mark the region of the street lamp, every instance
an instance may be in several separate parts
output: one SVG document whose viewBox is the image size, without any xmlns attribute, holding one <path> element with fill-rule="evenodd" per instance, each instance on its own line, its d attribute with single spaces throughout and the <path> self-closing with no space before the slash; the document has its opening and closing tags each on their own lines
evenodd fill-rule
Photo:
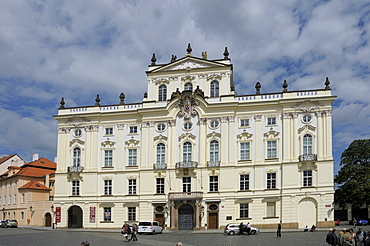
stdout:
<svg viewBox="0 0 370 246">
<path fill-rule="evenodd" d="M 33 211 L 33 207 L 31 205 L 29 208 L 32 213 Z"/>
<path fill-rule="evenodd" d="M 54 206 L 52 204 L 51 208 L 51 210 L 54 214 Z"/>
</svg>

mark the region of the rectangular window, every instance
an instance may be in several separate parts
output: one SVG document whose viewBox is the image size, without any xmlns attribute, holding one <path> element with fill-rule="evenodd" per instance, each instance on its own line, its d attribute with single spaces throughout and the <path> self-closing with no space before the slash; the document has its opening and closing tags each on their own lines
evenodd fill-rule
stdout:
<svg viewBox="0 0 370 246">
<path fill-rule="evenodd" d="M 104 153 L 104 166 L 107 167 L 112 167 L 113 159 L 113 150 L 105 150 Z"/>
<path fill-rule="evenodd" d="M 240 190 L 249 190 L 249 174 L 244 174 L 246 175 L 240 175 Z"/>
<path fill-rule="evenodd" d="M 104 221 L 111 221 L 111 207 L 104 207 Z"/>
<path fill-rule="evenodd" d="M 130 179 L 128 180 L 129 184 L 128 189 L 128 194 L 132 195 L 136 194 L 136 179 Z"/>
<path fill-rule="evenodd" d="M 14 198 L 14 205 L 17 201 L 17 195 L 15 193 Z"/>
<path fill-rule="evenodd" d="M 78 181 L 72 181 L 72 196 L 79 196 L 80 194 L 80 182 Z"/>
<path fill-rule="evenodd" d="M 109 128 L 105 128 L 105 135 L 113 135 L 113 128 L 111 127 L 107 127 Z"/>
<path fill-rule="evenodd" d="M 303 187 L 311 187 L 312 185 L 312 170 L 307 170 L 303 171 Z"/>
<path fill-rule="evenodd" d="M 276 125 L 276 117 L 268 117 L 267 120 L 267 125 Z"/>
<path fill-rule="evenodd" d="M 9 195 L 8 205 L 9 204 L 11 204 L 11 195 Z"/>
<path fill-rule="evenodd" d="M 267 202 L 266 218 L 267 217 L 276 217 L 275 211 L 277 210 L 275 208 L 276 204 L 275 202 Z"/>
<path fill-rule="evenodd" d="M 210 192 L 217 192 L 218 190 L 218 176 L 210 176 Z"/>
<path fill-rule="evenodd" d="M 248 210 L 249 204 L 247 203 L 243 203 L 241 204 L 240 205 L 240 218 L 248 218 Z"/>
<path fill-rule="evenodd" d="M 130 126 L 129 129 L 130 132 L 128 133 L 133 134 L 137 133 L 137 126 Z"/>
<path fill-rule="evenodd" d="M 55 182 L 54 181 L 50 181 L 49 183 L 49 187 L 54 187 Z"/>
<path fill-rule="evenodd" d="M 240 119 L 240 127 L 248 127 L 249 125 L 249 119 Z"/>
<path fill-rule="evenodd" d="M 128 157 L 128 162 L 129 166 L 137 166 L 137 149 L 129 149 L 128 152 L 129 150 Z"/>
<path fill-rule="evenodd" d="M 277 148 L 276 141 L 267 141 L 267 159 L 272 159 L 277 158 Z"/>
<path fill-rule="evenodd" d="M 22 194 L 21 202 L 24 203 L 25 201 L 25 194 Z"/>
<path fill-rule="evenodd" d="M 21 220 L 24 220 L 24 212 L 21 212 Z"/>
<path fill-rule="evenodd" d="M 191 192 L 191 177 L 183 177 L 183 192 Z"/>
<path fill-rule="evenodd" d="M 104 180 L 104 195 L 112 195 L 112 180 Z"/>
<path fill-rule="evenodd" d="M 136 221 L 136 207 L 128 207 L 128 220 L 131 221 Z"/>
<path fill-rule="evenodd" d="M 250 160 L 250 143 L 248 142 L 242 142 L 244 143 L 240 143 L 240 160 Z"/>
<path fill-rule="evenodd" d="M 267 189 L 275 189 L 276 187 L 276 173 L 267 173 Z"/>
<path fill-rule="evenodd" d="M 156 178 L 156 193 L 159 194 L 164 194 L 164 186 L 165 188 L 164 178 Z"/>
<path fill-rule="evenodd" d="M 54 196 L 49 196 L 49 201 L 54 201 Z"/>
</svg>

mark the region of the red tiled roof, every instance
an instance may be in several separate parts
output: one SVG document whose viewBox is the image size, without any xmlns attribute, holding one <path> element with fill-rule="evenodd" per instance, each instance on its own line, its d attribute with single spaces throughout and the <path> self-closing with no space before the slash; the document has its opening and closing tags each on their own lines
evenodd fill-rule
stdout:
<svg viewBox="0 0 370 246">
<path fill-rule="evenodd" d="M 23 168 L 29 166 L 35 166 L 43 168 L 48 168 L 56 170 L 56 163 L 53 162 L 43 157 L 35 161 L 28 163 L 25 164 L 21 167 Z"/>
<path fill-rule="evenodd" d="M 52 190 L 42 184 L 36 181 L 31 181 L 19 188 L 17 189 L 30 189 L 45 190 L 49 191 Z"/>
<path fill-rule="evenodd" d="M 29 166 L 31 167 L 23 167 L 19 172 L 12 176 L 21 176 L 38 177 L 42 177 L 48 174 L 56 173 L 54 172 L 56 171 L 52 169 L 48 169 L 36 167 Z"/>
<path fill-rule="evenodd" d="M 0 159 L 0 164 L 6 161 L 16 155 L 17 154 L 12 154 L 14 155 L 5 156 L 1 158 Z"/>
</svg>

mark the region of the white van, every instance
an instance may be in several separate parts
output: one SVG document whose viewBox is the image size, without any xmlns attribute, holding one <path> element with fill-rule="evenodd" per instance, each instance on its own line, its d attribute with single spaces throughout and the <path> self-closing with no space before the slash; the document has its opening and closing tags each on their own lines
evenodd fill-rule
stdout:
<svg viewBox="0 0 370 246">
<path fill-rule="evenodd" d="M 139 222 L 138 227 L 138 232 L 140 235 L 144 233 L 154 234 L 157 233 L 162 233 L 162 228 L 158 221 L 141 221 L 143 222 Z"/>
</svg>

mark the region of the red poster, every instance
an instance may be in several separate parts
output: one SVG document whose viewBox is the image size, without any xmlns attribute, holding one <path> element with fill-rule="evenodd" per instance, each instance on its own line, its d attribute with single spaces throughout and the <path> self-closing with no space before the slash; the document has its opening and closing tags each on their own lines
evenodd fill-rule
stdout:
<svg viewBox="0 0 370 246">
<path fill-rule="evenodd" d="M 90 223 L 95 223 L 95 215 L 96 207 L 90 207 Z"/>
<path fill-rule="evenodd" d="M 56 207 L 56 221 L 54 222 L 59 223 L 61 222 L 61 207 Z"/>
</svg>

